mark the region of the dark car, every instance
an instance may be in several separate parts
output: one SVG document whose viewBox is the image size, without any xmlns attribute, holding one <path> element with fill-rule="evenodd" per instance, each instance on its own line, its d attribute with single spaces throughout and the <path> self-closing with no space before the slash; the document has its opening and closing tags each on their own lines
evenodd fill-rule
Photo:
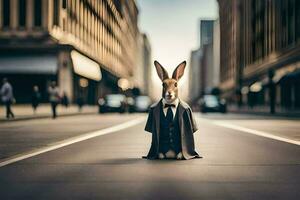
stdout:
<svg viewBox="0 0 300 200">
<path fill-rule="evenodd" d="M 148 112 L 150 106 L 152 102 L 150 98 L 151 97 L 145 96 L 137 96 L 134 101 L 133 108 L 133 112 Z"/>
<path fill-rule="evenodd" d="M 114 112 L 124 113 L 126 109 L 126 96 L 121 94 L 111 94 L 107 95 L 103 98 L 101 98 L 98 100 L 99 108 L 99 113 Z"/>
<path fill-rule="evenodd" d="M 199 101 L 200 110 L 202 113 L 211 112 L 219 112 L 226 113 L 227 109 L 226 108 L 226 101 L 223 99 L 219 99 L 217 96 L 213 95 L 204 95 Z"/>
<path fill-rule="evenodd" d="M 126 111 L 130 113 L 134 112 L 134 98 L 132 97 L 127 97 L 126 100 Z"/>
</svg>

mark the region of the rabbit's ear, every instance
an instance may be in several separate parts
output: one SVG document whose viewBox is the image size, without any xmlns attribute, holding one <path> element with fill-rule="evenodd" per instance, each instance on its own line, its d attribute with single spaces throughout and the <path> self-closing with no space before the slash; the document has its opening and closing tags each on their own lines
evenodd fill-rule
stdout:
<svg viewBox="0 0 300 200">
<path fill-rule="evenodd" d="M 183 76 L 186 64 L 186 61 L 183 61 L 183 62 L 179 64 L 176 68 L 173 73 L 172 78 L 178 81 L 182 76 Z"/>
<path fill-rule="evenodd" d="M 166 71 L 158 61 L 154 61 L 154 64 L 156 68 L 157 73 L 159 77 L 162 81 L 169 78 L 167 71 Z"/>
</svg>

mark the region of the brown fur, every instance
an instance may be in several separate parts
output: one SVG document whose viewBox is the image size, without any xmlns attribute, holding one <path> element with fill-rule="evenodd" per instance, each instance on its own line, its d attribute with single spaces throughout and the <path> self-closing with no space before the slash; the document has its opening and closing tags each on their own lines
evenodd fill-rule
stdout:
<svg viewBox="0 0 300 200">
<path fill-rule="evenodd" d="M 175 93 L 173 94 L 175 94 L 175 98 L 178 98 L 178 88 L 177 84 L 178 85 L 176 80 L 174 79 L 172 79 L 168 78 L 163 81 L 163 85 L 162 96 L 165 100 L 166 99 L 166 95 L 169 94 Z"/>
<path fill-rule="evenodd" d="M 185 67 L 186 65 L 186 61 L 184 61 L 177 66 L 172 75 L 172 78 L 169 78 L 167 71 L 165 70 L 159 62 L 155 61 L 154 60 L 154 64 L 156 68 L 157 73 L 163 84 L 162 97 L 163 98 L 168 102 L 172 102 L 176 99 L 178 98 L 178 83 L 177 83 L 182 76 L 183 76 Z"/>
</svg>

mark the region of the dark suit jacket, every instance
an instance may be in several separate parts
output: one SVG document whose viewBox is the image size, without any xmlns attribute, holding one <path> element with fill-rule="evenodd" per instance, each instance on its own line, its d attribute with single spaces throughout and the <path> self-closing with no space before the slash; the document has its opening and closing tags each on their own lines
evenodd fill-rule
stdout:
<svg viewBox="0 0 300 200">
<path fill-rule="evenodd" d="M 193 133 L 198 130 L 193 116 L 191 108 L 184 102 L 180 100 L 177 108 L 178 110 L 178 118 L 180 131 L 181 139 L 182 152 L 184 159 L 201 158 L 195 150 Z M 152 133 L 152 140 L 151 147 L 147 156 L 148 159 L 158 159 L 158 154 L 160 127 L 160 115 L 162 107 L 162 99 L 160 101 L 151 106 L 150 109 L 147 122 L 145 127 L 145 131 Z"/>
</svg>

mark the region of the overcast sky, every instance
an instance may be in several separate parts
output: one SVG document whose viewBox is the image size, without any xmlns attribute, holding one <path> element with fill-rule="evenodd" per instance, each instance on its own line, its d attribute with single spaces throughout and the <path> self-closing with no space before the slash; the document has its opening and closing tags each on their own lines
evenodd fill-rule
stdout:
<svg viewBox="0 0 300 200">
<path fill-rule="evenodd" d="M 166 67 L 170 75 L 173 69 L 181 62 L 186 59 L 188 62 L 191 50 L 196 49 L 199 45 L 199 19 L 203 18 L 216 19 L 218 15 L 218 8 L 216 0 L 137 0 L 137 4 L 140 12 L 139 15 L 139 26 L 142 32 L 144 32 L 148 35 L 152 48 L 152 58 L 159 61 L 162 65 Z M 186 86 L 187 75 L 181 82 Z M 155 76 L 155 82 L 157 82 L 156 75 Z"/>
</svg>

